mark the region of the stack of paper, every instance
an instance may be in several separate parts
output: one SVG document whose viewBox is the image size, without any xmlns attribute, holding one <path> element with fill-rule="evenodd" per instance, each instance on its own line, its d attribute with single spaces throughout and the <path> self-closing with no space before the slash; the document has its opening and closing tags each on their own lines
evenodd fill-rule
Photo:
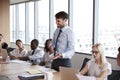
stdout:
<svg viewBox="0 0 120 80">
<path fill-rule="evenodd" d="M 77 78 L 80 80 L 96 80 L 95 77 L 91 76 L 85 76 L 78 74 L 76 74 Z"/>
<path fill-rule="evenodd" d="M 39 70 L 31 69 L 26 70 L 28 73 L 33 74 L 39 74 L 43 73 Z"/>
<path fill-rule="evenodd" d="M 19 60 L 11 60 L 8 62 L 19 63 L 25 63 L 25 61 Z"/>
</svg>

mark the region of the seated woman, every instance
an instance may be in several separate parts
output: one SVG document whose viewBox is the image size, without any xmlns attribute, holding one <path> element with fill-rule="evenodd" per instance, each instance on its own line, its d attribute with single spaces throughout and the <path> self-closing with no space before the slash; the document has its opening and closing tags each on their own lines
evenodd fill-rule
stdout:
<svg viewBox="0 0 120 80">
<path fill-rule="evenodd" d="M 0 60 L 4 60 L 5 61 L 7 59 L 8 55 L 7 50 L 2 48 L 3 46 L 3 42 L 4 44 L 3 40 L 3 36 L 4 35 L 0 34 Z"/>
<path fill-rule="evenodd" d="M 19 57 L 22 57 L 27 55 L 27 51 L 24 47 L 22 42 L 19 38 L 17 41 L 16 39 L 16 44 L 18 48 L 17 48 L 10 52 L 10 58 L 13 59 L 19 59 Z"/>
<path fill-rule="evenodd" d="M 118 66 L 120 66 L 120 46 L 118 49 L 117 61 Z"/>
<path fill-rule="evenodd" d="M 53 46 L 51 41 L 53 40 L 51 39 L 47 39 L 45 43 L 44 52 L 45 52 L 42 60 L 40 64 L 42 67 L 44 65 L 46 67 L 51 68 L 52 59 L 51 61 L 51 59 L 54 55 L 54 46 Z"/>
<path fill-rule="evenodd" d="M 111 75 L 111 64 L 107 61 L 105 55 L 104 57 L 104 52 L 102 48 L 102 45 L 98 43 L 92 46 L 92 59 L 88 61 L 86 65 L 80 72 L 81 75 L 83 75 L 88 72 L 88 76 L 95 76 L 96 80 L 107 80 L 107 77 L 110 73 Z"/>
</svg>

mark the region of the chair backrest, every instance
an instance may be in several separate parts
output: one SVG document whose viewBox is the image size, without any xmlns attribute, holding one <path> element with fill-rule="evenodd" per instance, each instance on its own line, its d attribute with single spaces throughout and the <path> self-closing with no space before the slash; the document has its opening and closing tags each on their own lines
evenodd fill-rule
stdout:
<svg viewBox="0 0 120 80">
<path fill-rule="evenodd" d="M 90 59 L 86 58 L 84 58 L 82 66 L 80 70 L 80 71 L 84 68 L 86 64 Z M 88 73 L 84 74 L 87 75 L 88 75 Z"/>
<path fill-rule="evenodd" d="M 9 53 L 15 49 L 16 48 L 8 47 L 7 50 L 9 56 L 11 54 Z"/>
<path fill-rule="evenodd" d="M 86 63 L 91 59 L 85 58 L 84 58 L 82 66 L 80 70 L 81 70 L 85 67 Z"/>
<path fill-rule="evenodd" d="M 75 75 L 79 73 L 79 70 L 71 68 L 64 67 L 60 67 L 60 74 L 61 80 L 78 80 L 77 76 Z"/>
<path fill-rule="evenodd" d="M 108 80 L 120 80 L 120 71 L 118 70 L 112 70 L 112 74 L 108 76 Z"/>
</svg>

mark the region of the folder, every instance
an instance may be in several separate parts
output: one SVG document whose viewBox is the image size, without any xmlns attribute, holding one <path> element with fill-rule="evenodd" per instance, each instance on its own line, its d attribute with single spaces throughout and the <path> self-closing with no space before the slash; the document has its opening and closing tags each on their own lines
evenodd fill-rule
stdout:
<svg viewBox="0 0 120 80">
<path fill-rule="evenodd" d="M 32 75 L 22 75 L 17 77 L 21 80 L 31 80 L 40 79 L 44 79 L 45 78 L 45 74 L 36 74 Z"/>
<path fill-rule="evenodd" d="M 29 70 L 25 70 L 32 75 L 33 74 L 41 74 L 42 72 L 42 71 L 34 69 L 27 69 Z"/>
</svg>

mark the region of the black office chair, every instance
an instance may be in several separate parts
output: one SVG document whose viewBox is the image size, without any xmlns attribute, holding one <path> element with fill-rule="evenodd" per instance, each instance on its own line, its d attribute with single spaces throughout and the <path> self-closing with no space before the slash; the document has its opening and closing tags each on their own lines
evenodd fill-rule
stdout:
<svg viewBox="0 0 120 80">
<path fill-rule="evenodd" d="M 8 45 L 5 41 L 2 45 L 2 48 L 7 50 L 8 46 Z"/>
<path fill-rule="evenodd" d="M 112 70 L 112 74 L 108 76 L 108 80 L 120 80 L 120 71 L 118 70 Z"/>
<path fill-rule="evenodd" d="M 86 64 L 90 59 L 86 58 L 84 58 L 82 66 L 80 70 L 80 71 L 84 68 Z M 84 74 L 87 76 L 88 74 L 89 73 Z"/>
</svg>

